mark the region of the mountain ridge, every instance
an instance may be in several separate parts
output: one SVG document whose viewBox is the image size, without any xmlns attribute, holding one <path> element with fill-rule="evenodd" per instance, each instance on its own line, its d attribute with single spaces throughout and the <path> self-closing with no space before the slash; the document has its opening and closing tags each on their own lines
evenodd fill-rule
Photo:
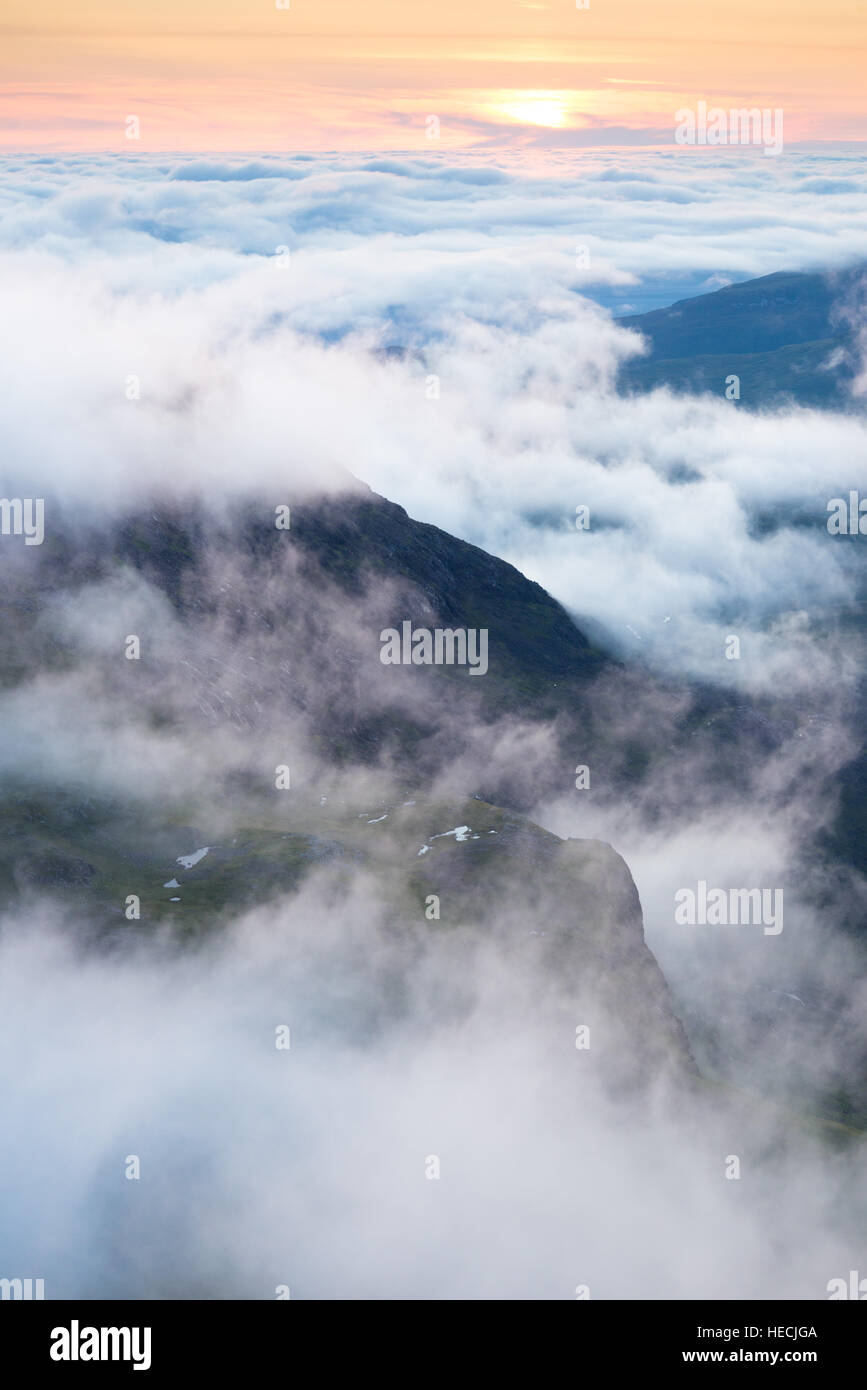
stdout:
<svg viewBox="0 0 867 1390">
<path fill-rule="evenodd" d="M 857 324 L 863 320 L 867 267 L 859 265 L 848 270 L 822 273 L 776 272 L 675 302 L 668 307 L 614 319 L 621 326 L 640 332 L 648 345 L 648 353 L 623 365 L 619 378 L 622 389 L 635 392 L 666 386 L 676 391 L 724 395 L 728 377 L 740 377 L 740 398 L 746 406 L 766 407 L 793 404 L 840 410 L 859 410 L 859 399 L 851 392 L 861 360 Z"/>
</svg>

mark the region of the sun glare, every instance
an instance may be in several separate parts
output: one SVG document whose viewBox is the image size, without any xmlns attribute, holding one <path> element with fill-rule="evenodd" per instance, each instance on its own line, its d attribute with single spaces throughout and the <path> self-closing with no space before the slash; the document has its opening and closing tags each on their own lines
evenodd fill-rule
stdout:
<svg viewBox="0 0 867 1390">
<path fill-rule="evenodd" d="M 568 94 L 559 92 L 545 90 L 516 92 L 509 94 L 507 99 L 493 104 L 493 108 L 515 122 L 552 128 L 558 128 L 565 124 L 568 112 Z"/>
</svg>

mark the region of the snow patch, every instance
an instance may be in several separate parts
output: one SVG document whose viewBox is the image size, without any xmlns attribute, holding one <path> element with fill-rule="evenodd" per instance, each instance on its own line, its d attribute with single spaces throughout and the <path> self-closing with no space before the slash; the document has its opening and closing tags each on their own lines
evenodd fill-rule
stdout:
<svg viewBox="0 0 867 1390">
<path fill-rule="evenodd" d="M 187 856 L 179 856 L 176 862 L 180 863 L 184 868 L 189 869 L 193 867 L 205 857 L 211 847 L 207 846 Z"/>
<path fill-rule="evenodd" d="M 465 841 L 470 837 L 471 833 L 470 827 L 466 825 L 461 825 L 447 832 L 442 832 L 431 837 L 432 839 L 437 838 L 442 838 L 454 835 L 457 841 Z"/>
</svg>

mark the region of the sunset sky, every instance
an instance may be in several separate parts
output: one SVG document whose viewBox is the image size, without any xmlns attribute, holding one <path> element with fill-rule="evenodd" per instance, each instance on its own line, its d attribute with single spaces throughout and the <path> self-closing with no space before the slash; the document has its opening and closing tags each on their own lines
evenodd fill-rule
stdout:
<svg viewBox="0 0 867 1390">
<path fill-rule="evenodd" d="M 787 140 L 863 140 L 867 126 L 867 2 L 851 0 L 729 0 L 592 0 L 586 11 L 570 0 L 242 0 L 82 0 L 74 6 L 53 1 L 5 0 L 0 49 L 0 147 L 10 150 L 129 150 L 128 117 L 139 118 L 138 151 L 222 150 L 425 149 L 430 116 L 439 118 L 439 148 L 649 143 L 671 141 L 676 109 L 698 103 L 783 108 Z"/>
</svg>

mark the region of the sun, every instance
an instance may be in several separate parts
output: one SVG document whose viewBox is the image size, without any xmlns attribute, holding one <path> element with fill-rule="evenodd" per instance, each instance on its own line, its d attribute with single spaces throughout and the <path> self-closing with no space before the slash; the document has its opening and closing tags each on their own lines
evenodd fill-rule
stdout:
<svg viewBox="0 0 867 1390">
<path fill-rule="evenodd" d="M 517 123 L 552 128 L 562 127 L 566 122 L 569 106 L 567 93 L 547 90 L 523 91 L 504 94 L 504 99 L 492 104 L 494 109 Z"/>
</svg>

